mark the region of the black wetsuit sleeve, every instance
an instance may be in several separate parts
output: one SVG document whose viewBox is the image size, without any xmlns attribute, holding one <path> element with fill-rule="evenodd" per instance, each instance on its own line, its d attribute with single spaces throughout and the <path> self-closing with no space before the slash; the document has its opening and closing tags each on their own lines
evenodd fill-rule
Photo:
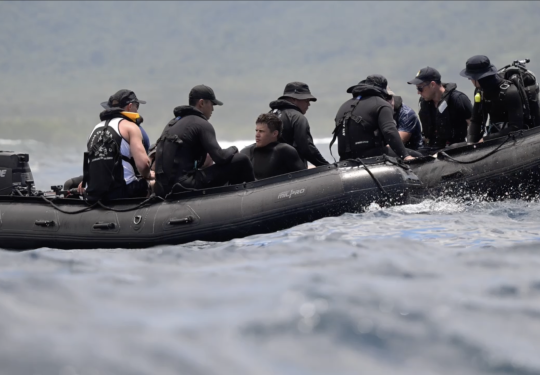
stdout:
<svg viewBox="0 0 540 375">
<path fill-rule="evenodd" d="M 471 122 L 468 128 L 467 141 L 469 143 L 474 143 L 478 142 L 481 138 L 483 122 L 482 104 L 475 101 L 473 106 L 472 113 Z M 475 90 L 475 97 L 478 92 L 478 90 Z"/>
<path fill-rule="evenodd" d="M 391 148 L 399 157 L 404 158 L 409 155 L 401 139 L 395 122 L 393 118 L 393 112 L 390 106 L 382 106 L 379 111 L 378 122 L 379 128 L 381 131 L 385 141 Z"/>
<path fill-rule="evenodd" d="M 293 172 L 302 170 L 306 169 L 305 165 L 298 153 L 293 147 L 287 147 L 282 150 L 280 155 L 282 161 L 287 167 L 288 172 Z"/>
<path fill-rule="evenodd" d="M 228 164 L 234 155 L 238 150 L 234 145 L 224 150 L 219 145 L 216 138 L 215 131 L 211 124 L 207 122 L 200 124 L 201 136 L 201 142 L 204 149 L 211 157 L 215 164 L 219 165 Z"/>
<path fill-rule="evenodd" d="M 506 107 L 506 111 L 508 115 L 508 127 L 511 131 L 525 128 L 524 127 L 524 116 L 521 98 L 517 89 L 515 85 L 511 85 L 507 90 L 505 95 L 504 100 Z"/>
<path fill-rule="evenodd" d="M 304 116 L 292 116 L 291 120 L 294 130 L 294 142 L 299 155 L 306 160 L 315 166 L 327 165 L 328 163 L 320 153 L 316 146 L 314 145 L 308 121 Z"/>
<path fill-rule="evenodd" d="M 250 146 L 248 146 L 242 149 L 240 152 L 241 153 L 247 156 L 251 160 L 249 161 L 253 163 L 253 145 Z"/>
</svg>

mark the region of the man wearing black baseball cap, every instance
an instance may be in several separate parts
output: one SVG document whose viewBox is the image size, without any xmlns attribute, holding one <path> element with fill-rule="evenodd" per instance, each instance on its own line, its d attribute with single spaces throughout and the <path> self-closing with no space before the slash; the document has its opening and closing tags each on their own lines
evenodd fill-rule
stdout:
<svg viewBox="0 0 540 375">
<path fill-rule="evenodd" d="M 310 132 L 310 127 L 307 118 L 304 116 L 308 109 L 311 102 L 318 101 L 311 93 L 308 85 L 302 82 L 291 82 L 286 85 L 282 96 L 270 103 L 271 112 L 278 116 L 282 122 L 283 126 L 280 141 L 288 144 L 294 147 L 302 159 L 307 168 L 307 160 L 315 166 L 319 166 L 328 164 L 313 142 L 313 138 Z"/>
<path fill-rule="evenodd" d="M 89 138 L 87 146 L 88 152 L 84 178 L 77 189 L 83 194 L 85 185 L 89 200 L 147 197 L 153 184 L 153 175 L 150 169 L 150 164 L 147 154 L 147 147 L 144 143 L 143 131 L 140 127 L 143 118 L 138 114 L 139 104 L 145 104 L 145 101 L 138 99 L 134 92 L 123 88 L 111 96 L 108 101 L 100 103 L 105 110 L 100 113 L 101 122 L 95 126 Z"/>
<path fill-rule="evenodd" d="M 385 77 L 378 74 L 368 76 L 358 84 L 348 88 L 347 92 L 352 93 L 353 97 L 344 103 L 336 113 L 334 136 L 330 144 L 330 148 L 337 137 L 340 160 L 371 157 L 385 154 L 407 160 L 412 160 L 411 151 L 406 149 L 402 142 L 393 117 L 393 108 L 387 100 L 391 98 L 387 90 L 387 81 Z"/>
<path fill-rule="evenodd" d="M 514 83 L 505 80 L 499 75 L 496 67 L 492 64 L 487 56 L 481 55 L 475 55 L 467 60 L 465 69 L 460 72 L 460 75 L 469 79 L 475 87 L 475 100 L 471 122 L 468 132 L 467 141 L 470 143 L 478 142 L 483 136 L 483 134 L 500 136 L 512 131 L 525 128 L 524 121 L 523 104 L 518 89 Z M 488 116 L 489 118 L 489 126 L 486 126 Z"/>
<path fill-rule="evenodd" d="M 156 177 L 155 190 L 156 194 L 163 197 L 170 193 L 175 192 L 221 186 L 228 184 L 237 184 L 254 181 L 253 169 L 248 157 L 244 154 L 240 154 L 234 145 L 224 150 L 218 144 L 214 128 L 208 121 L 212 114 L 214 105 L 224 105 L 216 97 L 214 92 L 210 87 L 203 85 L 197 85 L 189 92 L 189 105 L 179 106 L 174 109 L 174 118 L 166 125 L 162 134 L 156 143 L 155 170 Z"/>
<path fill-rule="evenodd" d="M 448 146 L 455 143 L 464 142 L 467 135 L 467 129 L 472 113 L 472 105 L 468 97 L 463 93 L 457 90 L 457 85 L 454 83 L 441 83 L 441 74 L 434 68 L 428 66 L 423 68 L 417 73 L 416 77 L 407 83 L 416 85 L 417 91 L 421 97 L 419 102 L 420 106 L 419 115 L 421 121 L 425 143 L 430 153 Z"/>
</svg>

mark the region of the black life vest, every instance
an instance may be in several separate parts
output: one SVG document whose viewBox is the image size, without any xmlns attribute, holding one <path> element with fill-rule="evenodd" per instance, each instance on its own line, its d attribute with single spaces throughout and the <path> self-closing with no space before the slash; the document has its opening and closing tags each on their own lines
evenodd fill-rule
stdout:
<svg viewBox="0 0 540 375">
<path fill-rule="evenodd" d="M 523 124 L 516 124 L 520 128 L 532 128 L 534 119 L 531 118 L 530 111 L 527 100 L 524 98 L 526 94 L 521 86 L 516 84 L 512 81 L 503 79 L 498 88 L 499 92 L 495 95 L 486 95 L 486 90 L 479 88 L 475 89 L 475 98 L 480 95 L 480 100 L 479 104 L 482 117 L 481 127 L 488 135 L 500 132 L 504 130 L 510 131 L 518 129 L 512 128 L 511 130 L 508 125 L 509 115 L 509 111 L 514 110 L 513 108 L 509 108 L 505 100 L 509 88 L 515 86 L 519 94 L 523 112 Z M 489 126 L 487 126 L 488 117 L 490 120 Z"/>
<path fill-rule="evenodd" d="M 451 144 L 463 142 L 467 134 L 467 123 L 454 118 L 454 114 L 452 110 L 453 106 L 453 97 L 455 89 L 455 84 L 443 84 L 446 90 L 438 107 L 434 107 L 433 102 L 427 102 L 422 98 L 419 99 L 419 105 L 420 107 L 418 115 L 422 124 L 423 135 L 430 140 L 428 146 L 432 147 L 443 148 Z M 444 104 L 445 108 L 441 114 L 440 109 Z"/>
<path fill-rule="evenodd" d="M 181 172 L 180 164 L 181 160 L 181 154 L 179 150 L 182 146 L 183 142 L 177 134 L 170 134 L 170 129 L 182 118 L 179 116 L 169 121 L 165 130 L 156 142 L 155 173 L 155 190 L 156 194 L 163 196 L 169 192 L 176 181 Z M 168 167 L 168 172 L 167 174 L 163 166 L 170 160 L 172 160 L 172 166 Z"/>
<path fill-rule="evenodd" d="M 384 147 L 384 140 L 378 126 L 369 123 L 354 112 L 362 100 L 362 97 L 355 102 L 351 102 L 351 109 L 345 112 L 341 118 L 336 122 L 336 126 L 333 132 L 333 138 L 330 144 L 330 152 L 333 144 L 337 137 L 338 141 L 338 152 L 341 158 L 360 158 L 365 157 L 366 151 Z"/>
</svg>

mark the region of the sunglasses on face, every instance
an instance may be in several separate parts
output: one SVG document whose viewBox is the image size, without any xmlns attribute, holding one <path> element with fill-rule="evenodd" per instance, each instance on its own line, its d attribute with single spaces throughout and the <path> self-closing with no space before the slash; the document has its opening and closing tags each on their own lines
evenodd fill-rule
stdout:
<svg viewBox="0 0 540 375">
<path fill-rule="evenodd" d="M 418 92 L 422 92 L 425 87 L 429 86 L 430 83 L 427 83 L 421 86 L 416 86 L 416 87 L 418 91 Z"/>
<path fill-rule="evenodd" d="M 140 103 L 138 102 L 131 102 L 131 104 L 133 104 L 138 110 Z"/>
</svg>

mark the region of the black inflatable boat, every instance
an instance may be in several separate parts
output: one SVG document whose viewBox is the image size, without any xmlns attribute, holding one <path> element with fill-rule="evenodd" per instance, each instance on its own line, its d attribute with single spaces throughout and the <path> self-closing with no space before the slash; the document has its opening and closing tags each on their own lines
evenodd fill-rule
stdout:
<svg viewBox="0 0 540 375">
<path fill-rule="evenodd" d="M 24 250 L 45 247 L 68 249 L 111 248 L 143 248 L 157 245 L 178 244 L 199 240 L 208 241 L 224 241 L 254 234 L 272 232 L 330 216 L 338 216 L 347 212 L 360 212 L 373 203 L 385 206 L 419 202 L 426 197 L 457 196 L 466 198 L 473 195 L 492 200 L 509 197 L 526 198 L 535 196 L 540 182 L 538 175 L 540 167 L 540 128 L 518 132 L 475 145 L 457 145 L 439 152 L 435 157 L 424 157 L 407 164 L 389 157 L 350 160 L 245 184 L 177 194 L 165 200 L 155 197 L 145 200 L 128 199 L 90 205 L 84 200 L 64 197 L 64 192 L 46 193 L 36 191 L 33 187 L 32 175 L 28 165 L 28 155 L 0 151 L 0 249 Z"/>
</svg>

